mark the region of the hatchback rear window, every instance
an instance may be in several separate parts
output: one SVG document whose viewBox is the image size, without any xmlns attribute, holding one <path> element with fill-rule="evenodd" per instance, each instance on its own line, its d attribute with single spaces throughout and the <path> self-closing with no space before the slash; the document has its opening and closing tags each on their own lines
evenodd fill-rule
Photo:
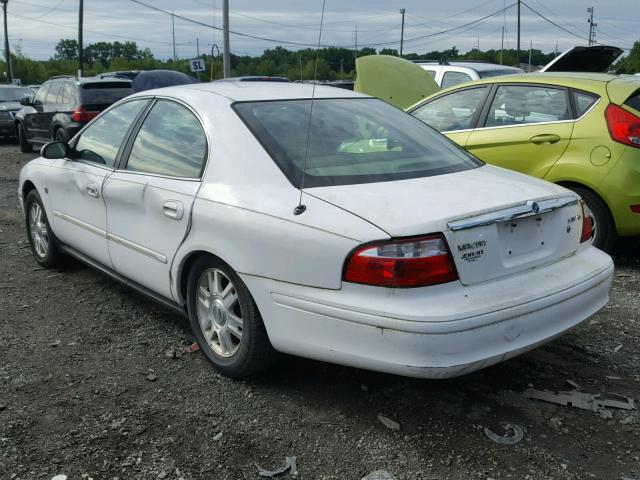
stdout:
<svg viewBox="0 0 640 480">
<path fill-rule="evenodd" d="M 111 104 L 131 94 L 132 90 L 130 82 L 100 82 L 98 83 L 88 83 L 82 84 L 82 104 Z"/>
<path fill-rule="evenodd" d="M 625 103 L 626 105 L 638 111 L 640 111 L 640 90 L 637 90 Z"/>
<path fill-rule="evenodd" d="M 300 188 L 303 184 L 302 176 L 305 170 L 304 186 L 311 187 L 381 182 L 438 175 L 472 169 L 483 163 L 416 118 L 380 100 L 363 98 L 357 99 L 315 99 L 310 130 L 309 123 L 311 99 L 236 103 L 233 107 L 294 186 Z"/>
</svg>

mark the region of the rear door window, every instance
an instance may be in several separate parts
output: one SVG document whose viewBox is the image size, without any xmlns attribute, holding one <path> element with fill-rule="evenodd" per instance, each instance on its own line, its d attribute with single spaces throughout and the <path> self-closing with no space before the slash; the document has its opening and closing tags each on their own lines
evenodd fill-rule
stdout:
<svg viewBox="0 0 640 480">
<path fill-rule="evenodd" d="M 74 87 L 71 83 L 65 82 L 62 90 L 60 103 L 67 107 L 72 107 L 75 103 Z"/>
<path fill-rule="evenodd" d="M 486 127 L 507 126 L 560 121 L 571 119 L 571 115 L 566 89 L 543 86 L 521 85 L 500 85 L 497 90 L 489 110 L 485 124 Z"/>
<path fill-rule="evenodd" d="M 473 127 L 473 120 L 476 113 L 483 105 L 486 94 L 488 90 L 487 86 L 465 89 L 448 94 L 427 103 L 412 111 L 411 114 L 439 131 L 451 131 L 467 129 Z"/>
<path fill-rule="evenodd" d="M 62 82 L 58 81 L 53 81 L 48 91 L 46 99 L 46 104 L 55 104 L 59 103 L 59 94 L 62 87 Z"/>
<path fill-rule="evenodd" d="M 472 80 L 471 76 L 465 73 L 461 72 L 452 71 L 448 71 L 444 73 L 441 87 L 446 88 L 460 83 L 467 82 Z"/>
<path fill-rule="evenodd" d="M 41 104 L 44 104 L 46 100 L 47 95 L 51 85 L 51 83 L 47 82 L 42 85 L 37 91 L 35 96 L 35 100 Z"/>
<path fill-rule="evenodd" d="M 130 152 L 126 169 L 136 171 L 176 177 L 196 178 L 200 177 L 206 157 L 207 145 L 205 134 L 199 121 L 193 113 L 184 106 L 171 101 L 159 100 L 153 107 L 145 119 L 137 135 Z"/>
</svg>

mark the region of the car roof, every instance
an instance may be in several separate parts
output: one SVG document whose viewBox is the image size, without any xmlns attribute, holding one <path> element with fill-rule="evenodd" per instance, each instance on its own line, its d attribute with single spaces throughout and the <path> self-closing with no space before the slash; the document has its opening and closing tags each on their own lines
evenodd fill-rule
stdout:
<svg viewBox="0 0 640 480">
<path fill-rule="evenodd" d="M 316 98 L 340 98 L 344 97 L 351 98 L 355 97 L 368 98 L 368 96 L 350 91 L 329 86 L 283 82 L 265 82 L 216 82 L 189 84 L 144 91 L 134 95 L 136 96 L 165 95 L 180 98 L 181 92 L 192 95 L 194 91 L 219 95 L 233 101 L 257 101 L 303 99 L 310 99 L 312 95 Z"/>
<path fill-rule="evenodd" d="M 467 67 L 474 70 L 479 72 L 486 71 L 493 71 L 503 69 L 507 70 L 511 70 L 518 69 L 518 67 L 513 67 L 511 66 L 485 62 L 461 61 L 447 61 L 447 63 L 442 64 L 437 62 L 425 61 L 418 61 L 417 64 L 421 66 L 427 66 L 442 67 L 444 68 L 448 66 L 463 67 Z"/>
</svg>

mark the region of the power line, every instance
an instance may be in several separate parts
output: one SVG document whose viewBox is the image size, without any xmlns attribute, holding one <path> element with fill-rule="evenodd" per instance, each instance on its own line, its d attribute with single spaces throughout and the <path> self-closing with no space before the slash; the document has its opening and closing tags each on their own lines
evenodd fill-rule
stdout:
<svg viewBox="0 0 640 480">
<path fill-rule="evenodd" d="M 528 5 L 528 4 L 521 0 L 521 3 L 525 6 L 532 12 L 541 18 L 549 23 L 571 35 L 586 41 L 589 41 L 589 39 L 578 34 L 566 28 L 551 20 Z"/>
</svg>

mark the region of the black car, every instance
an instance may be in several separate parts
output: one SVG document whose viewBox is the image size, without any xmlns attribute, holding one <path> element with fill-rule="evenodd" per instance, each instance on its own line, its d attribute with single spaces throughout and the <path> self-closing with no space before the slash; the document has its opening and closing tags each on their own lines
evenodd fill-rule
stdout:
<svg viewBox="0 0 640 480">
<path fill-rule="evenodd" d="M 20 100 L 23 96 L 32 94 L 31 90 L 27 88 L 15 85 L 8 84 L 6 85 L 0 85 L 0 135 L 6 137 L 11 137 L 15 136 L 14 119 L 17 111 L 21 109 Z"/>
<path fill-rule="evenodd" d="M 126 79 L 86 77 L 81 78 L 71 77 L 54 77 L 42 84 L 35 95 L 25 96 L 19 101 L 24 107 L 16 113 L 14 124 L 22 152 L 31 152 L 34 145 L 41 145 L 53 140 L 66 142 L 71 138 L 88 122 L 113 103 L 132 93 L 131 81 Z"/>
</svg>

